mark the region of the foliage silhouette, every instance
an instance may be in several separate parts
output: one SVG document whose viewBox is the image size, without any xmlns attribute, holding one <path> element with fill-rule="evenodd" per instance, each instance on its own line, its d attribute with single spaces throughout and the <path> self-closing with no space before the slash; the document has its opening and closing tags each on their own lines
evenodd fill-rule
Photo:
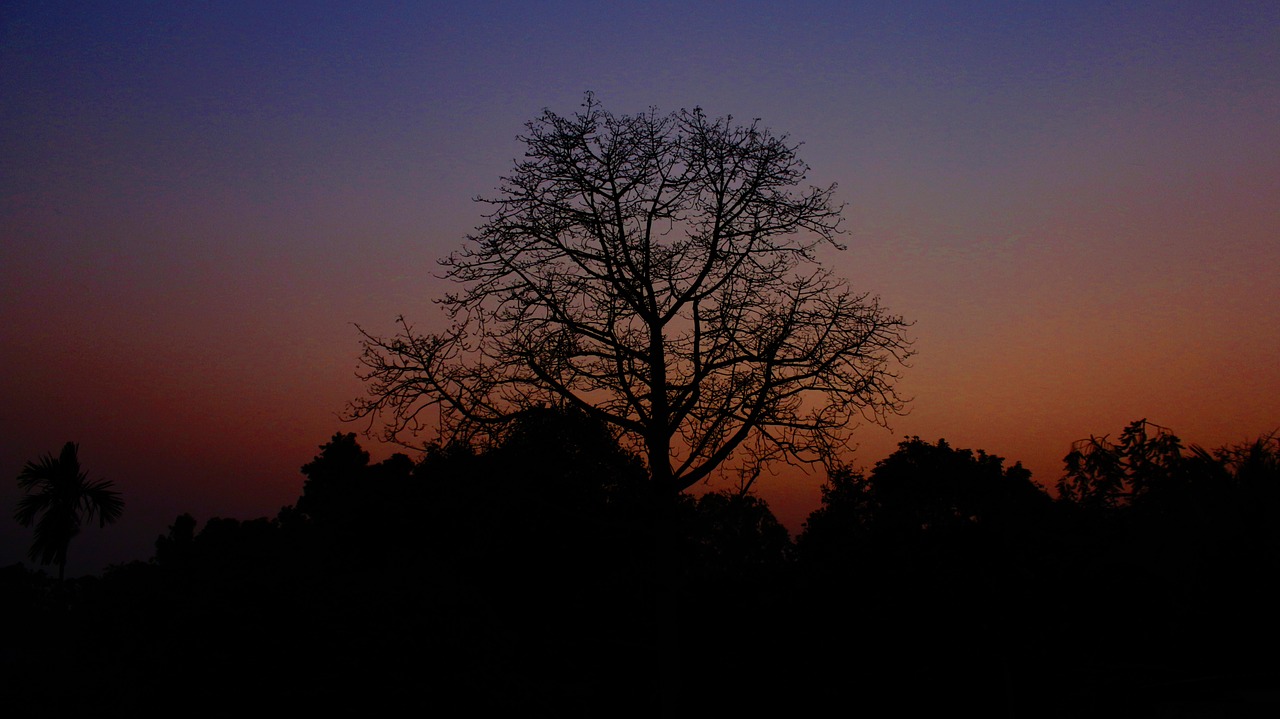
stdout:
<svg viewBox="0 0 1280 719">
<path fill-rule="evenodd" d="M 1187 446 L 1170 430 L 1144 419 L 1130 423 L 1115 442 L 1104 434 L 1075 442 L 1071 453 L 1064 458 L 1064 475 L 1057 485 L 1062 500 L 1091 513 L 1153 522 L 1161 516 L 1176 523 L 1196 518 L 1201 522 L 1215 522 L 1226 516 L 1246 512 L 1248 507 L 1260 508 L 1273 506 L 1280 486 L 1276 467 L 1280 444 L 1274 434 L 1211 451 L 1195 445 Z"/>
<path fill-rule="evenodd" d="M 708 118 L 700 109 L 614 116 L 588 93 L 581 111 L 567 118 L 548 111 L 527 125 L 525 159 L 504 179 L 497 198 L 483 199 L 493 210 L 462 250 L 441 261 L 447 277 L 463 287 L 440 300 L 454 324 L 439 334 L 421 334 L 401 317 L 397 334 L 382 337 L 363 330 L 363 376 L 370 396 L 351 403 L 350 418 L 386 419 L 386 438 L 399 441 L 434 423 L 426 412 L 434 407 L 443 443 L 493 433 L 516 413 L 540 404 L 570 405 L 605 423 L 627 447 L 645 458 L 650 479 L 661 491 L 674 494 L 705 478 L 731 458 L 747 486 L 764 466 L 775 461 L 829 462 L 845 445 L 849 430 L 863 419 L 881 422 L 904 407 L 894 388 L 897 365 L 910 355 L 905 322 L 816 264 L 820 246 L 837 247 L 842 208 L 832 202 L 834 187 L 799 189 L 807 170 L 794 143 L 759 125 Z"/>
<path fill-rule="evenodd" d="M 901 441 L 893 454 L 877 463 L 869 475 L 846 467 L 831 472 L 822 491 L 822 506 L 811 514 L 798 541 L 801 551 L 813 555 L 859 551 L 857 545 L 870 543 L 879 548 L 917 546 L 922 542 L 954 541 L 979 535 L 990 537 L 1026 529 L 1042 520 L 1052 501 L 1031 479 L 1031 474 L 1018 463 L 1006 469 L 1003 458 L 979 450 L 956 449 L 941 438 L 935 445 L 914 437 Z"/>
<path fill-rule="evenodd" d="M 790 630 L 820 634 L 823 643 L 846 648 L 840 666 L 831 666 L 815 654 L 799 665 L 792 675 L 818 686 L 828 701 L 837 701 L 853 690 L 870 706 L 892 704 L 897 712 L 929 714 L 953 710 L 961 704 L 981 714 L 1009 714 L 1015 699 L 1009 677 L 1019 674 L 1019 665 L 1010 655 L 1034 650 L 1041 621 L 1032 609 L 1046 600 L 1038 594 L 1044 576 L 1051 575 L 1051 533 L 1058 528 L 1054 503 L 1020 464 L 1005 466 L 1003 458 L 978 450 L 956 448 L 941 439 L 934 443 L 910 436 L 869 471 L 846 467 L 833 468 L 822 491 L 822 505 L 808 516 L 796 543 L 797 613 L 820 605 L 810 621 Z"/>
<path fill-rule="evenodd" d="M 195 529 L 198 523 L 190 513 L 184 513 L 176 518 L 174 524 L 170 525 L 168 534 L 159 536 L 155 543 L 155 551 L 154 562 L 163 565 L 173 565 L 184 561 L 191 555 L 195 537 Z"/>
<path fill-rule="evenodd" d="M 863 471 L 846 466 L 838 466 L 828 472 L 827 480 L 821 488 L 821 506 L 810 513 L 796 542 L 798 555 L 811 563 L 820 557 L 824 561 L 837 561 L 853 557 L 865 552 L 870 538 L 870 529 L 877 507 L 868 479 Z"/>
<path fill-rule="evenodd" d="M 591 512 L 637 505 L 645 500 L 644 467 L 635 455 L 620 446 L 606 424 L 578 408 L 562 406 L 558 407 L 533 407 L 513 415 L 511 422 L 499 437 L 497 446 L 486 453 L 501 466 L 500 472 L 516 474 L 521 482 L 539 494 L 576 511 Z"/>
<path fill-rule="evenodd" d="M 605 425 L 573 407 L 537 407 L 520 412 L 487 449 L 458 445 L 432 448 L 414 472 L 422 510 L 415 524 L 434 547 L 448 549 L 448 560 L 465 573 L 500 574 L 543 582 L 547 573 L 556 574 L 562 582 L 595 582 L 634 566 L 649 549 L 653 498 L 641 462 L 617 444 Z"/>
<path fill-rule="evenodd" d="M 29 527 L 35 521 L 34 540 L 28 556 L 46 565 L 58 564 L 60 580 L 64 578 L 69 543 L 80 531 L 82 524 L 98 518 L 100 528 L 114 522 L 122 515 L 124 504 L 121 493 L 113 489 L 113 482 L 105 480 L 91 481 L 81 468 L 78 456 L 78 445 L 67 441 L 58 457 L 48 454 L 36 461 L 28 461 L 18 475 L 19 488 L 24 492 L 14 516 L 22 526 Z"/>
<path fill-rule="evenodd" d="M 433 447 L 417 465 L 404 456 L 373 464 L 353 435 L 335 435 L 304 468 L 315 516 L 287 507 L 274 520 L 178 517 L 156 544 L 155 560 L 109 568 L 102 578 L 69 579 L 64 585 L 19 565 L 0 571 L 0 599 L 13 615 L 29 618 L 0 645 L 0 671 L 35 700 L 15 696 L 8 706 L 19 711 L 47 709 L 46 697 L 57 695 L 62 715 L 157 715 L 178 706 L 204 717 L 236 713 L 241 694 L 209 690 L 230 685 L 258 695 L 264 711 L 299 715 L 335 710 L 492 710 L 563 716 L 641 716 L 672 708 L 721 713 L 817 712 L 851 700 L 868 714 L 946 711 L 962 705 L 982 713 L 1039 716 L 1174 715 L 1188 705 L 1232 715 L 1244 694 L 1280 675 L 1275 658 L 1253 651 L 1280 639 L 1273 576 L 1280 570 L 1280 444 L 1274 436 L 1209 452 L 1190 448 L 1163 458 L 1137 495 L 1098 513 L 1067 497 L 1055 502 L 1029 482 L 1025 471 L 984 452 L 910 438 L 868 472 L 834 470 L 792 560 L 787 536 L 763 502 L 749 495 L 655 493 L 640 460 L 614 441 L 607 425 L 572 407 L 529 408 L 486 445 Z"/>
<path fill-rule="evenodd" d="M 790 560 L 792 546 L 788 531 L 775 517 L 764 500 L 755 496 L 733 492 L 712 492 L 700 496 L 693 507 L 689 532 L 693 545 L 690 558 L 693 563 L 694 571 L 705 579 L 739 581 L 758 581 L 777 578 Z"/>
<path fill-rule="evenodd" d="M 1273 610 L 1280 597 L 1271 579 L 1280 569 L 1280 445 L 1272 434 L 1252 442 L 1209 451 L 1194 445 L 1186 446 L 1171 430 L 1143 419 L 1130 423 L 1116 440 L 1095 436 L 1077 442 L 1065 460 L 1059 503 L 1074 512 L 1077 520 L 1070 552 L 1063 555 L 1059 575 L 1067 580 L 1046 589 L 1059 605 L 1056 642 L 1083 667 L 1118 653 L 1129 657 L 1130 670 L 1094 680 L 1097 695 L 1110 701 L 1118 694 L 1139 705 L 1172 701 L 1196 692 L 1217 692 L 1252 681 L 1273 682 L 1280 670 L 1274 663 L 1243 651 L 1249 642 L 1280 640 L 1280 621 Z"/>
<path fill-rule="evenodd" d="M 933 445 L 915 436 L 899 444 L 898 450 L 876 464 L 870 475 L 880 514 L 877 521 L 898 531 L 923 531 L 944 532 L 1018 521 L 1030 508 L 1047 506 L 1049 498 L 1031 479 L 1031 474 L 1018 463 L 1006 468 L 1001 457 L 978 450 L 952 448 L 941 438 Z"/>
<path fill-rule="evenodd" d="M 1130 504 L 1155 488 L 1163 488 L 1176 480 L 1184 460 L 1182 442 L 1166 428 L 1143 419 L 1129 424 L 1121 434 L 1118 442 L 1111 442 L 1107 435 L 1077 441 L 1064 459 L 1065 473 L 1057 486 L 1060 496 L 1073 503 L 1095 510 L 1104 510 Z"/>
<path fill-rule="evenodd" d="M 329 442 L 320 447 L 320 453 L 300 469 L 306 477 L 303 488 L 303 493 L 296 504 L 299 510 L 315 519 L 343 509 L 341 501 L 345 495 L 349 494 L 353 484 L 361 480 L 367 469 L 370 456 L 358 443 L 353 433 L 336 433 Z"/>
</svg>

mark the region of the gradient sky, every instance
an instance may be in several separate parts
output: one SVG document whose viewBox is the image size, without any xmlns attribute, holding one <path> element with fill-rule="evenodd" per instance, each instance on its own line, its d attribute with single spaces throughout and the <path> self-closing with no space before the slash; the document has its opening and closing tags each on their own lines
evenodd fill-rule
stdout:
<svg viewBox="0 0 1280 719">
<path fill-rule="evenodd" d="M 802 142 L 814 184 L 837 182 L 846 210 L 849 250 L 825 258 L 832 268 L 912 321 L 917 353 L 901 384 L 913 408 L 891 428 L 862 427 L 853 463 L 870 466 L 907 434 L 1022 460 L 1042 483 L 1055 483 L 1072 439 L 1117 431 L 1141 417 L 1170 427 L 1185 440 L 1215 447 L 1280 428 L 1280 2 L 620 3 L 58 3 L 9 0 L 0 7 L 0 515 L 0 566 L 23 559 L 31 534 L 12 521 L 21 464 L 75 439 L 90 475 L 114 480 L 127 499 L 121 524 L 72 543 L 70 573 L 152 555 L 152 542 L 180 512 L 245 519 L 274 513 L 302 490 L 299 469 L 335 431 L 353 431 L 337 415 L 363 389 L 354 375 L 359 348 L 353 322 L 383 333 L 401 312 L 425 329 L 438 322 L 436 265 L 482 218 L 473 197 L 490 193 L 523 150 L 514 137 L 544 108 L 572 114 L 589 89 L 614 113 L 701 106 L 710 114 L 755 119 Z M 793 532 L 817 504 L 820 475 L 764 477 L 759 490 Z"/>
</svg>

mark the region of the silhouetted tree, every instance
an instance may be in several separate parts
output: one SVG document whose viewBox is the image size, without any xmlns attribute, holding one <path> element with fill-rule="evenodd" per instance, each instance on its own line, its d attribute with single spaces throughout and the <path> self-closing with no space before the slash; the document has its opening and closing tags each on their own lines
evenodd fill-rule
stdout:
<svg viewBox="0 0 1280 719">
<path fill-rule="evenodd" d="M 1273 433 L 1248 442 L 1219 448 L 1213 455 L 1222 464 L 1230 478 L 1230 493 L 1226 515 L 1222 523 L 1238 541 L 1229 550 L 1233 564 L 1258 577 L 1269 578 L 1280 572 L 1280 435 Z"/>
<path fill-rule="evenodd" d="M 303 487 L 303 492 L 297 503 L 298 510 L 314 518 L 320 518 L 334 511 L 342 511 L 341 500 L 349 495 L 352 487 L 363 479 L 369 464 L 370 456 L 359 444 L 354 433 L 335 433 L 329 442 L 320 447 L 320 453 L 300 469 L 306 477 Z"/>
<path fill-rule="evenodd" d="M 1280 434 L 1272 433 L 1242 444 L 1225 446 L 1215 454 L 1225 464 L 1240 483 L 1244 485 L 1280 483 Z"/>
<path fill-rule="evenodd" d="M 1143 419 L 1129 424 L 1115 442 L 1105 435 L 1075 442 L 1071 453 L 1064 458 L 1065 472 L 1057 487 L 1063 500 L 1087 511 L 1110 516 L 1125 514 L 1151 521 L 1160 516 L 1171 522 L 1227 521 L 1227 515 L 1244 511 L 1245 506 L 1264 507 L 1271 506 L 1276 490 L 1275 481 L 1257 478 L 1277 476 L 1270 467 L 1275 461 L 1277 443 L 1273 435 L 1251 442 L 1210 451 L 1195 445 L 1185 446 L 1171 430 Z"/>
<path fill-rule="evenodd" d="M 946 532 L 971 528 L 982 528 L 1019 521 L 1033 508 L 1048 506 L 1049 498 L 1031 479 L 1031 473 L 1019 463 L 1005 468 L 1003 458 L 978 450 L 952 448 L 943 438 L 932 444 L 914 437 L 900 443 L 897 451 L 877 463 L 870 475 L 876 506 L 876 522 L 879 528 L 897 533 Z"/>
<path fill-rule="evenodd" d="M 1182 441 L 1166 428 L 1143 419 L 1131 423 L 1122 432 L 1117 442 L 1112 442 L 1107 435 L 1077 441 L 1064 459 L 1065 473 L 1057 485 L 1060 497 L 1083 507 L 1098 510 L 1112 509 L 1129 504 L 1154 488 L 1173 483 L 1184 461 Z"/>
<path fill-rule="evenodd" d="M 190 555 L 194 541 L 197 522 L 191 514 L 185 513 L 175 519 L 174 524 L 170 525 L 167 535 L 160 535 L 155 542 L 156 553 L 155 558 L 156 563 L 163 565 L 172 565 L 180 562 Z"/>
<path fill-rule="evenodd" d="M 840 465 L 829 470 L 827 480 L 821 488 L 821 505 L 807 516 L 801 534 L 796 538 L 797 552 L 807 560 L 822 559 L 848 558 L 865 549 L 870 525 L 876 511 L 875 500 L 868 480 L 863 471 Z"/>
<path fill-rule="evenodd" d="M 793 631 L 822 637 L 794 654 L 810 657 L 798 675 L 842 699 L 853 693 L 870 701 L 899 702 L 908 695 L 918 711 L 951 710 L 957 701 L 993 714 L 1008 704 L 1009 673 L 1017 671 L 1016 653 L 1032 642 L 1039 619 L 1033 618 L 1048 542 L 1042 533 L 1055 509 L 1051 498 L 1030 480 L 1030 472 L 1017 463 L 1007 467 L 1000 456 L 910 437 L 868 471 L 844 467 L 830 471 L 819 508 L 809 515 L 796 544 L 798 609 L 815 615 Z M 836 669 L 830 668 L 825 647 L 849 647 Z"/>
<path fill-rule="evenodd" d="M 57 458 L 48 453 L 38 461 L 26 463 L 18 476 L 18 485 L 25 494 L 20 501 L 14 518 L 25 527 L 30 526 L 37 517 L 30 557 L 46 565 L 56 563 L 59 568 L 59 579 L 64 579 L 69 543 L 79 532 L 82 524 L 98 518 L 100 527 L 113 523 L 122 515 L 124 505 L 121 493 L 113 489 L 113 482 L 105 480 L 90 481 L 80 465 L 77 444 L 68 441 Z"/>
<path fill-rule="evenodd" d="M 863 419 L 881 421 L 904 406 L 895 392 L 896 367 L 909 353 L 904 321 L 816 264 L 819 246 L 839 247 L 841 207 L 832 202 L 834 187 L 799 189 L 807 170 L 795 143 L 755 123 L 735 126 L 731 118 L 710 119 L 699 109 L 614 116 L 589 93 L 581 111 L 567 118 L 548 111 L 527 126 L 525 156 L 489 203 L 493 210 L 462 250 L 441 261 L 447 276 L 463 287 L 441 299 L 454 325 L 440 334 L 421 334 L 401 317 L 397 334 L 386 338 L 364 331 L 362 363 L 370 397 L 352 403 L 351 418 L 387 419 L 386 437 L 396 441 L 438 421 L 445 442 L 491 431 L 519 411 L 540 404 L 569 404 L 612 427 L 628 447 L 644 455 L 652 484 L 671 495 L 705 478 L 731 457 L 748 486 L 765 464 L 786 458 L 807 462 L 829 460 L 844 446 L 850 429 Z M 430 422 L 422 413 L 437 408 Z"/>
<path fill-rule="evenodd" d="M 1236 504 L 1239 509 L 1238 522 L 1264 535 L 1254 543 L 1258 546 L 1267 547 L 1271 554 L 1273 562 L 1280 563 L 1280 434 L 1273 433 L 1245 443 L 1223 447 L 1214 453 L 1230 475 Z"/>
<path fill-rule="evenodd" d="M 490 460 L 500 465 L 494 471 L 515 478 L 540 495 L 567 508 L 588 512 L 639 504 L 644 492 L 644 466 L 636 456 L 622 448 L 606 424 L 576 407 L 532 407 L 513 415 L 511 423 L 501 435 L 497 446 L 488 452 Z"/>
<path fill-rule="evenodd" d="M 421 532 L 437 547 L 447 547 L 453 559 L 468 572 L 502 567 L 502 573 L 544 573 L 552 569 L 584 579 L 618 571 L 640 538 L 633 536 L 649 515 L 651 494 L 643 465 L 635 456 L 619 447 L 605 424 L 572 407 L 534 407 L 517 414 L 491 447 L 474 448 L 457 444 L 431 447 L 415 472 L 415 492 L 422 492 L 416 519 Z"/>
<path fill-rule="evenodd" d="M 770 578 L 785 567 L 790 558 L 791 542 L 788 532 L 773 514 L 764 500 L 752 495 L 733 492 L 712 492 L 700 496 L 693 508 L 691 532 L 696 551 L 694 570 L 700 574 L 735 580 Z"/>
<path fill-rule="evenodd" d="M 942 438 L 935 444 L 913 437 L 899 443 L 898 450 L 877 463 L 869 475 L 845 468 L 831 472 L 822 495 L 822 506 L 810 515 L 798 543 L 810 552 L 823 543 L 846 547 L 852 540 L 874 538 L 877 542 L 895 544 L 914 542 L 923 537 L 975 530 L 985 532 L 1035 522 L 1040 513 L 1050 505 L 1050 497 L 1030 480 L 1030 472 L 1017 463 L 1006 468 L 1001 457 L 977 450 L 953 448 Z"/>
<path fill-rule="evenodd" d="M 277 525 L 284 529 L 294 543 L 300 542 L 308 546 L 309 555 L 332 568 L 345 563 L 366 562 L 375 558 L 382 564 L 393 564 L 412 551 L 411 541 L 423 518 L 423 499 L 411 480 L 416 465 L 405 455 L 397 453 L 382 462 L 370 464 L 370 454 L 359 444 L 354 433 L 336 433 L 301 470 L 306 479 L 295 508 L 283 508 L 277 518 Z"/>
<path fill-rule="evenodd" d="M 1262 644 L 1273 643 L 1280 631 L 1274 608 L 1279 600 L 1273 578 L 1280 569 L 1280 446 L 1272 436 L 1211 451 L 1185 443 L 1170 429 L 1142 419 L 1128 424 L 1116 439 L 1096 435 L 1075 443 L 1064 461 L 1065 473 L 1058 485 L 1062 504 L 1077 519 L 1069 549 L 1056 571 L 1061 580 L 1044 593 L 1056 603 L 1058 642 L 1067 664 L 1085 665 L 1120 650 L 1129 655 L 1130 670 L 1093 688 L 1110 701 L 1117 695 L 1136 700 L 1135 686 L 1149 686 L 1148 693 L 1181 694 L 1207 677 L 1222 677 L 1195 691 L 1210 696 L 1246 676 L 1272 676 L 1275 662 L 1245 651 L 1241 636 Z"/>
<path fill-rule="evenodd" d="M 327 519 L 333 516 L 359 514 L 360 510 L 372 510 L 374 504 L 395 500 L 392 496 L 410 477 L 414 470 L 414 462 L 406 455 L 397 453 L 380 463 L 370 465 L 370 455 L 358 442 L 354 433 L 336 433 L 329 442 L 319 447 L 320 453 L 300 469 L 306 477 L 302 495 L 297 502 L 297 511 L 316 519 Z"/>
</svg>

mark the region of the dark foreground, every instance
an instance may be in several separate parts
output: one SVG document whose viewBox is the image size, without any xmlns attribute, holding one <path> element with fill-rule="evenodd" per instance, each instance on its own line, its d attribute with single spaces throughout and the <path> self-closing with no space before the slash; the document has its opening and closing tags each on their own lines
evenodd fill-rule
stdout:
<svg viewBox="0 0 1280 719">
<path fill-rule="evenodd" d="M 803 534 L 793 542 L 760 501 L 750 496 L 650 497 L 637 462 L 579 426 L 565 437 L 520 436 L 489 452 L 435 451 L 416 464 L 401 456 L 373 466 L 351 436 L 336 436 L 307 467 L 304 495 L 272 520 L 211 519 L 203 527 L 185 514 L 157 542 L 155 557 L 63 583 L 21 565 L 0 569 L 0 594 L 9 626 L 0 645 L 0 684 L 7 716 L 209 716 L 501 712 L 526 716 L 765 716 L 774 715 L 924 716 L 936 712 L 1005 717 L 1223 717 L 1280 715 L 1278 484 L 1275 444 L 1258 443 L 1257 456 L 1166 454 L 1160 481 L 1118 486 L 1122 496 L 1079 467 L 1055 500 L 999 458 L 911 439 L 869 473 L 837 471 Z"/>
</svg>

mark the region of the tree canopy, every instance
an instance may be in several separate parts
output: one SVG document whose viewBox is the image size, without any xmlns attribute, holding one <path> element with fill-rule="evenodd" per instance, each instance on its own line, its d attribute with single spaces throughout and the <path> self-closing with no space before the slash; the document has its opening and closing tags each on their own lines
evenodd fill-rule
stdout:
<svg viewBox="0 0 1280 719">
<path fill-rule="evenodd" d="M 1006 467 L 1003 458 L 983 451 L 951 447 L 943 438 L 932 444 L 915 436 L 900 441 L 897 450 L 876 464 L 869 474 L 845 467 L 832 471 L 822 489 L 822 506 L 810 515 L 798 543 L 809 555 L 847 554 L 861 550 L 859 546 L 873 540 L 883 545 L 912 545 L 927 537 L 938 542 L 953 542 L 962 534 L 1009 532 L 1040 521 L 1052 500 L 1031 478 L 1031 473 L 1019 463 Z"/>
<path fill-rule="evenodd" d="M 352 402 L 350 417 L 386 420 L 385 438 L 404 442 L 422 429 L 439 427 L 444 442 L 492 433 L 518 412 L 540 404 L 575 406 L 604 423 L 629 447 L 643 456 L 655 487 L 678 492 L 723 467 L 735 466 L 747 487 L 765 465 L 777 461 L 819 462 L 835 457 L 861 419 L 882 423 L 905 406 L 895 389 L 898 367 L 911 354 L 904 321 L 818 264 L 818 247 L 839 245 L 842 206 L 833 201 L 835 186 L 802 188 L 808 167 L 798 156 L 799 144 L 760 125 L 710 118 L 699 109 L 614 116 L 589 93 L 579 113 L 564 117 L 548 110 L 527 125 L 525 159 L 504 179 L 484 221 L 461 250 L 442 260 L 445 275 L 461 287 L 440 300 L 452 324 L 440 333 L 420 333 L 404 317 L 391 337 L 364 331 L 362 365 L 369 396 Z"/>
<path fill-rule="evenodd" d="M 15 518 L 23 527 L 35 523 L 34 540 L 28 556 L 45 564 L 58 564 L 60 579 L 64 574 L 70 540 L 78 534 L 83 523 L 98 519 L 101 527 L 114 522 L 122 515 L 124 503 L 120 492 L 115 490 L 113 482 L 105 480 L 89 480 L 86 472 L 82 471 L 78 455 L 78 444 L 67 441 L 57 458 L 49 453 L 37 461 L 28 461 L 18 475 L 18 484 L 25 494 L 19 502 Z"/>
</svg>

